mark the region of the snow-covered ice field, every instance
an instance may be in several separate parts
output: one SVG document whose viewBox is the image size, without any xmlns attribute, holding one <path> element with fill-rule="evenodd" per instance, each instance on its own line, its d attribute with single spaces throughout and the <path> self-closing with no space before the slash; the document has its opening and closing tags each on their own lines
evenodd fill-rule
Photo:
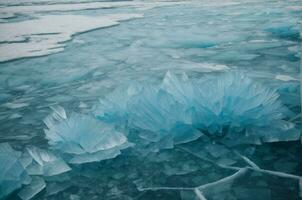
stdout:
<svg viewBox="0 0 302 200">
<path fill-rule="evenodd" d="M 16 199 L 123 200 L 179 200 L 236 200 L 290 200 L 302 199 L 302 147 L 301 82 L 302 0 L 215 0 L 135 1 L 53 0 L 0 0 L 0 199 Z"/>
</svg>

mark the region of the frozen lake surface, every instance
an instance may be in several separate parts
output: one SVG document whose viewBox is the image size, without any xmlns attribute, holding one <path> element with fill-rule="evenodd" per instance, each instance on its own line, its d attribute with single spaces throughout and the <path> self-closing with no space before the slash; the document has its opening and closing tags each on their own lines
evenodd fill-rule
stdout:
<svg viewBox="0 0 302 200">
<path fill-rule="evenodd" d="M 65 199 L 146 200 L 151 199 L 214 200 L 258 200 L 289 200 L 302 199 L 301 80 L 302 1 L 296 0 L 278 1 L 245 0 L 159 1 L 113 1 L 109 2 L 86 0 L 0 0 L 0 199 L 48 199 L 52 200 Z"/>
</svg>

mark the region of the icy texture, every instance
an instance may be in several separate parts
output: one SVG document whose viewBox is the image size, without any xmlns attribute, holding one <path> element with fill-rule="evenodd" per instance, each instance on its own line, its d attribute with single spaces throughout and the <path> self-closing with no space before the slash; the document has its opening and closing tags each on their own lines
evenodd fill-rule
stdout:
<svg viewBox="0 0 302 200">
<path fill-rule="evenodd" d="M 7 141 L 23 153 L 20 161 L 30 173 L 34 171 L 40 173 L 31 177 L 43 178 L 46 186 L 40 180 L 40 187 L 23 187 L 10 194 L 7 200 L 20 199 L 18 194 L 22 189 L 24 198 L 35 195 L 33 199 L 65 200 L 92 199 L 121 200 L 181 199 L 192 200 L 201 197 L 209 200 L 234 199 L 256 200 L 283 199 L 298 200 L 301 185 L 295 175 L 301 175 L 301 110 L 300 85 L 301 65 L 302 1 L 296 0 L 277 1 L 243 0 L 218 0 L 186 1 L 186 4 L 168 6 L 151 9 L 154 1 L 142 2 L 131 1 L 123 2 L 97 2 L 86 4 L 88 0 L 0 0 L 1 32 L 5 32 L 2 25 L 20 25 L 20 32 L 29 33 L 33 23 L 51 16 L 57 16 L 58 24 L 63 24 L 64 15 L 97 19 L 118 14 L 144 14 L 143 18 L 121 22 L 117 25 L 72 35 L 68 41 L 54 44 L 61 47 L 48 52 L 53 53 L 45 56 L 12 60 L 0 63 L 0 141 Z M 57 122 L 64 123 L 71 119 L 70 113 L 55 105 L 62 105 L 66 110 L 89 115 L 94 104 L 102 107 L 98 117 L 99 123 L 110 124 L 125 135 L 135 146 L 122 151 L 121 155 L 111 159 L 83 164 L 68 164 L 73 170 L 51 176 L 42 175 L 41 166 L 29 154 L 27 148 L 36 147 L 68 162 L 73 155 L 62 152 L 45 139 L 43 119 L 50 113 L 49 107 L 56 111 Z M 201 96 L 198 84 L 216 84 L 217 79 L 230 83 L 236 79 L 221 80 L 222 73 L 239 70 L 248 76 L 252 83 L 275 91 L 279 96 L 279 100 L 288 110 L 284 110 L 282 120 L 272 120 L 269 125 L 262 125 L 255 119 L 255 125 L 239 121 L 246 128 L 240 129 L 226 119 L 236 119 L 234 114 L 218 115 L 223 106 L 211 106 L 210 114 L 217 110 L 218 124 L 213 127 L 200 120 L 194 111 L 181 113 L 191 99 L 195 100 L 190 106 L 195 108 L 207 104 L 194 99 L 195 94 Z M 37 49 L 51 39 L 61 38 L 62 34 L 51 34 L 52 28 L 41 24 L 42 35 L 28 35 L 5 43 L 8 33 L 2 38 L 0 46 L 14 45 L 13 51 L 8 48 L 1 51 L 0 55 L 17 54 L 26 43 L 37 45 Z M 176 74 L 180 87 L 173 86 L 168 82 L 160 83 L 168 70 Z M 161 106 L 170 102 L 177 102 L 176 106 L 171 106 L 155 115 L 154 108 L 146 110 L 145 105 Z M 128 115 L 129 104 L 134 108 L 142 108 L 146 111 L 151 110 L 151 118 L 138 118 L 142 110 L 133 110 L 134 114 Z M 238 172 L 242 168 L 248 168 L 247 172 L 232 181 L 220 181 Z M 163 91 L 156 99 L 149 92 L 161 87 Z M 186 87 L 196 90 L 192 98 Z M 216 102 L 221 102 L 220 97 L 213 96 Z M 194 189 L 198 186 L 203 186 L 198 193 Z M 4 2 L 18 5 L 9 7 Z M 118 99 L 111 103 L 105 104 L 111 99 Z M 72 26 L 82 25 L 71 21 Z M 158 114 L 163 117 L 162 123 L 158 118 Z M 189 78 L 181 76 L 185 71 Z M 183 83 L 195 83 L 188 87 Z M 102 9 L 105 4 L 113 6 Z M 102 104 L 97 103 L 99 98 L 103 100 Z M 119 92 L 111 93 L 117 87 Z M 23 28 L 25 22 L 30 25 Z M 175 129 L 172 123 L 178 123 Z M 39 55 L 40 51 L 31 54 Z"/>
<path fill-rule="evenodd" d="M 46 185 L 45 186 L 45 182 L 42 178 L 38 177 L 34 177 L 33 176 L 32 181 L 29 185 L 24 187 L 18 194 L 19 197 L 23 200 L 28 200 L 32 198 L 44 189 Z"/>
<path fill-rule="evenodd" d="M 111 15 L 96 17 L 91 17 L 76 15 L 52 15 L 42 16 L 37 19 L 15 23 L 10 23 L 0 24 L 0 42 L 5 43 L 0 45 L 0 62 L 6 61 L 18 58 L 40 56 L 63 51 L 64 46 L 63 42 L 70 40 L 73 35 L 99 28 L 117 25 L 119 21 L 128 20 L 134 18 L 139 18 L 143 16 L 140 14 L 114 14 L 116 15 Z M 48 26 L 42 26 L 46 24 Z"/>
<path fill-rule="evenodd" d="M 127 148 L 130 144 L 127 142 L 127 138 L 121 133 L 117 131 L 111 126 L 97 120 L 90 116 L 73 113 L 68 117 L 65 115 L 65 111 L 55 109 L 54 113 L 46 118 L 44 123 L 49 127 L 45 131 L 45 133 L 50 145 L 51 145 L 65 156 L 69 163 L 77 164 L 98 161 L 113 158 L 120 154 L 120 150 Z"/>
<path fill-rule="evenodd" d="M 8 195 L 14 191 L 22 186 L 22 184 L 28 184 L 31 180 L 24 168 L 20 162 L 20 159 L 21 153 L 14 150 L 11 147 L 8 143 L 1 143 L 0 146 L 0 199 L 3 199 Z"/>
<path fill-rule="evenodd" d="M 282 105 L 276 90 L 262 85 L 252 80 L 243 73 L 237 72 L 231 72 L 216 76 L 211 76 L 198 79 L 189 79 L 185 73 L 180 78 L 168 72 L 160 85 L 148 84 L 134 83 L 127 89 L 118 89 L 106 98 L 100 101 L 101 105 L 97 107 L 95 113 L 98 118 L 107 122 L 136 129 L 142 131 L 141 137 L 146 138 L 151 141 L 155 141 L 172 135 L 176 144 L 188 142 L 196 139 L 202 134 L 198 130 L 206 134 L 220 137 L 236 135 L 235 140 L 240 140 L 240 137 L 255 137 L 259 140 L 262 139 L 267 142 L 287 140 L 296 140 L 300 136 L 299 132 L 294 131 L 293 136 L 286 134 L 288 133 L 277 134 L 278 130 L 295 130 L 294 125 L 288 122 L 283 121 L 288 110 Z M 251 139 L 251 143 L 258 142 Z M 275 138 L 270 140 L 266 138 Z M 238 132 L 240 135 L 234 134 Z"/>
<path fill-rule="evenodd" d="M 269 32 L 273 35 L 277 37 L 293 40 L 299 40 L 300 38 L 300 34 L 299 30 L 289 25 L 281 25 L 281 26 L 269 28 L 265 30 Z"/>
<path fill-rule="evenodd" d="M 133 7 L 141 9 L 139 10 L 144 10 L 152 8 L 161 6 L 178 5 L 184 4 L 186 2 L 175 2 L 155 1 L 151 2 L 135 1 L 119 1 L 115 2 L 96 2 L 78 3 L 74 2 L 72 3 L 68 3 L 64 2 L 64 4 L 56 3 L 58 4 L 48 5 L 50 4 L 42 5 L 37 5 L 17 6 L 1 7 L 0 10 L 0 16 L 9 17 L 11 17 L 11 15 L 5 13 L 27 14 L 46 12 L 55 11 L 73 11 L 93 9 L 103 9 L 123 7 Z"/>
<path fill-rule="evenodd" d="M 143 17 L 143 13 L 113 14 L 98 16 L 94 16 L 72 15 L 68 14 L 64 15 L 52 15 L 47 13 L 52 12 L 60 12 L 77 11 L 95 9 L 117 8 L 121 7 L 134 8 L 139 11 L 151 9 L 157 7 L 164 6 L 179 5 L 184 3 L 182 2 L 156 2 L 127 1 L 123 2 L 100 2 L 64 4 L 44 5 L 11 6 L 5 7 L 0 7 L 0 22 L 12 17 L 19 15 L 29 15 L 30 19 L 25 21 L 19 21 L 11 23 L 0 23 L 0 50 L 0 62 L 2 62 L 27 57 L 36 57 L 56 53 L 63 51 L 65 46 L 63 42 L 69 41 L 74 35 L 85 32 L 101 28 L 117 25 L 122 21 Z M 41 13 L 46 13 L 46 15 L 41 15 Z M 48 26 L 42 26 L 46 24 Z"/>
<path fill-rule="evenodd" d="M 27 148 L 27 154 L 23 157 L 25 157 L 24 160 L 27 159 L 26 168 L 27 172 L 31 175 L 35 175 L 52 176 L 60 174 L 71 170 L 71 168 L 59 157 L 48 151 L 40 149 L 36 147 L 30 147 L 32 148 Z M 25 158 L 28 156 L 30 158 Z"/>
</svg>

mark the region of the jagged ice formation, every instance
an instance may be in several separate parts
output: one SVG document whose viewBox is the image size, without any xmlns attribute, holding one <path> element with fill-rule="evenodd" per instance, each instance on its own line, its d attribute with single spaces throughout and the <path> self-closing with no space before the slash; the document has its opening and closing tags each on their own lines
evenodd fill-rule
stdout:
<svg viewBox="0 0 302 200">
<path fill-rule="evenodd" d="M 68 117 L 65 111 L 62 107 L 54 107 L 53 110 L 54 110 L 53 114 L 49 116 L 45 119 L 45 123 L 48 129 L 44 130 L 50 145 L 61 153 L 69 163 L 77 164 L 81 163 L 92 162 L 113 158 L 120 154 L 120 150 L 125 149 L 131 145 L 127 142 L 127 138 L 121 133 L 117 131 L 110 125 L 101 122 L 88 115 L 83 115 L 75 113 L 71 113 Z"/>
<path fill-rule="evenodd" d="M 209 76 L 199 79 L 191 79 L 184 73 L 180 79 L 169 71 L 165 76 L 161 84 L 133 83 L 127 88 L 119 88 L 110 95 L 105 98 L 100 100 L 100 104 L 95 110 L 95 114 L 98 119 L 132 129 L 136 129 L 141 131 L 141 137 L 154 142 L 166 137 L 173 137 L 175 144 L 188 142 L 196 139 L 203 133 L 213 137 L 217 137 L 234 144 L 246 143 L 259 144 L 264 141 L 265 142 L 295 140 L 299 137 L 300 133 L 295 129 L 294 124 L 283 120 L 289 112 L 279 99 L 279 96 L 275 89 L 260 84 L 252 80 L 244 72 L 230 72 L 216 76 Z"/>
<path fill-rule="evenodd" d="M 11 147 L 8 143 L 1 143 L 0 146 L 0 199 L 5 199 L 5 197 L 15 190 L 19 188 L 24 184 L 26 184 L 30 183 L 31 179 L 28 175 L 21 162 L 20 163 L 21 152 L 16 151 L 13 149 Z"/>
</svg>

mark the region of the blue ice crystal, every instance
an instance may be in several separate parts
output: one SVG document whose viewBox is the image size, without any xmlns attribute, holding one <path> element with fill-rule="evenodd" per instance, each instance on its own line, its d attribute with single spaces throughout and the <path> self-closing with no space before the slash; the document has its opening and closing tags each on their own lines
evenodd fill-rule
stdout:
<svg viewBox="0 0 302 200">
<path fill-rule="evenodd" d="M 21 153 L 16 151 L 13 149 L 11 147 L 8 143 L 1 143 L 0 146 L 0 199 L 3 199 L 11 193 L 22 186 L 24 184 L 29 184 L 31 180 L 20 161 Z"/>
<path fill-rule="evenodd" d="M 33 147 L 29 147 L 31 148 L 27 148 L 27 152 L 23 154 L 23 165 L 26 166 L 26 169 L 29 175 L 34 175 L 52 176 L 61 174 L 71 170 L 71 168 L 67 165 L 63 159 L 49 151 L 40 149 L 41 148 Z"/>
<path fill-rule="evenodd" d="M 53 148 L 59 151 L 68 162 L 74 164 L 78 164 L 90 162 L 94 162 L 103 160 L 113 158 L 120 154 L 120 150 L 125 149 L 131 145 L 127 142 L 127 138 L 120 132 L 116 131 L 112 126 L 101 122 L 88 115 L 73 113 L 69 116 L 67 116 L 63 108 L 57 107 L 53 109 L 54 113 L 45 119 L 45 124 L 49 127 L 45 131 L 46 136 Z"/>
<path fill-rule="evenodd" d="M 169 72 L 165 76 L 161 84 L 131 83 L 128 89 L 120 88 L 104 99 L 100 100 L 100 104 L 95 110 L 95 114 L 98 119 L 132 129 L 139 130 L 141 137 L 154 142 L 159 141 L 163 138 L 170 137 L 173 139 L 175 144 L 188 142 L 197 139 L 203 133 L 215 137 L 223 137 L 224 139 L 231 136 L 233 141 L 233 139 L 238 141 L 240 137 L 246 137 L 249 143 L 257 143 L 284 140 L 298 139 L 299 133 L 291 123 L 283 120 L 286 116 L 287 110 L 282 104 L 276 89 L 265 86 L 251 79 L 244 72 L 230 72 L 214 76 L 206 76 L 200 79 L 189 78 L 185 73 L 180 78 Z M 289 134 L 287 136 L 287 131 L 294 131 Z M 282 135 L 277 131 L 283 130 Z M 246 140 L 241 138 L 244 144 Z"/>
</svg>

